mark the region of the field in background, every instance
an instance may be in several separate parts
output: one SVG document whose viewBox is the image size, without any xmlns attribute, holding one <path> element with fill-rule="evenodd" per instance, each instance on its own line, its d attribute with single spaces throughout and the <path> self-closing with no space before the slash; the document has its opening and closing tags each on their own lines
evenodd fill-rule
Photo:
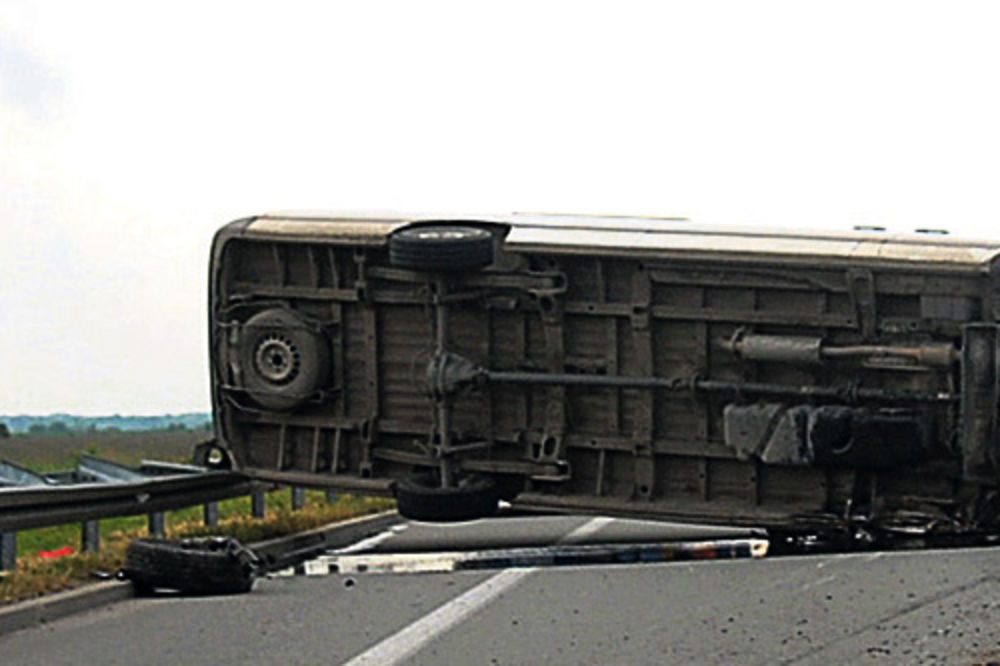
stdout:
<svg viewBox="0 0 1000 666">
<path fill-rule="evenodd" d="M 0 458 L 17 463 L 38 471 L 53 471 L 72 468 L 81 455 L 85 453 L 128 465 L 138 465 L 144 458 L 174 462 L 189 462 L 193 446 L 212 437 L 209 431 L 174 431 L 126 432 L 91 432 L 61 435 L 17 435 L 7 438 L 0 439 Z"/>
</svg>

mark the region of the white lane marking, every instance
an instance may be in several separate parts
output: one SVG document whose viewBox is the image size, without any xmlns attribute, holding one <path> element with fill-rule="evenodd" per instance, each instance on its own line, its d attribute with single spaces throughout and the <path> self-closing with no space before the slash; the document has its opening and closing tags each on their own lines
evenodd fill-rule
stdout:
<svg viewBox="0 0 1000 666">
<path fill-rule="evenodd" d="M 608 524 L 615 520 L 612 518 L 599 516 L 593 518 L 586 523 L 573 530 L 558 541 L 559 544 L 570 544 L 577 543 L 597 532 Z"/>
<path fill-rule="evenodd" d="M 371 664 L 390 665 L 397 664 L 410 657 L 439 635 L 444 633 L 531 574 L 534 569 L 512 569 L 503 571 L 448 602 L 347 662 L 344 666 L 359 666 Z"/>
<path fill-rule="evenodd" d="M 832 582 L 837 579 L 835 575 L 829 575 L 812 582 L 803 585 L 800 590 L 804 591 L 824 584 Z"/>
<path fill-rule="evenodd" d="M 374 664 L 389 666 L 399 663 L 413 655 L 428 643 L 458 624 L 534 572 L 536 568 L 504 570 L 446 603 L 348 661 L 344 666 L 360 666 Z M 600 530 L 614 519 L 603 517 L 595 517 L 560 539 L 558 543 L 573 543 L 582 540 Z"/>
<path fill-rule="evenodd" d="M 404 523 L 393 526 L 382 532 L 359 541 L 349 546 L 327 552 L 335 555 L 352 553 L 372 548 L 406 530 L 409 524 Z M 329 557 L 322 556 L 303 563 L 303 571 L 305 575 L 310 576 L 329 575 Z M 295 566 L 267 573 L 267 578 L 277 578 L 292 577 L 298 575 Z"/>
<path fill-rule="evenodd" d="M 406 530 L 409 524 L 403 523 L 394 526 L 383 532 L 357 542 L 344 548 L 332 551 L 332 554 L 347 554 L 365 550 L 372 548 L 393 537 Z"/>
</svg>

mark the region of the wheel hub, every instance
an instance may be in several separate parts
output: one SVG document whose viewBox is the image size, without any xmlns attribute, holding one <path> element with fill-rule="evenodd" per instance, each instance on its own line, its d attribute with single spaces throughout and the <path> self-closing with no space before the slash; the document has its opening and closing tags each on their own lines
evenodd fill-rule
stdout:
<svg viewBox="0 0 1000 666">
<path fill-rule="evenodd" d="M 298 374 L 300 366 L 301 355 L 295 344 L 289 338 L 273 333 L 261 338 L 256 347 L 254 354 L 254 362 L 255 368 L 261 377 L 270 383 L 279 385 L 291 382 Z"/>
</svg>

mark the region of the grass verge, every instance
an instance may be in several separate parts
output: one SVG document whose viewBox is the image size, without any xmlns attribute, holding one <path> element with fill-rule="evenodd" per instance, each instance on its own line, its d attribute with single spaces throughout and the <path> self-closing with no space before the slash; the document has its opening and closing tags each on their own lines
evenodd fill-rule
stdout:
<svg viewBox="0 0 1000 666">
<path fill-rule="evenodd" d="M 76 549 L 79 543 L 79 526 L 68 526 L 25 531 L 19 535 L 19 555 L 16 569 L 0 576 L 0 606 L 80 586 L 92 580 L 95 572 L 115 573 L 124 563 L 125 550 L 132 539 L 146 536 L 144 516 L 104 521 L 116 525 L 106 533 L 103 523 L 101 549 L 98 553 L 75 553 L 54 559 L 48 559 L 21 547 L 22 539 L 33 548 L 43 546 L 53 550 L 66 544 Z M 249 543 L 294 533 L 335 522 L 388 509 L 394 505 L 389 499 L 340 495 L 333 504 L 326 500 L 324 493 L 317 491 L 307 492 L 305 508 L 293 511 L 288 500 L 288 492 L 276 491 L 268 495 L 268 514 L 263 520 L 249 517 L 249 498 L 240 498 L 220 503 L 220 524 L 216 527 L 207 527 L 201 521 L 200 506 L 167 513 L 167 537 L 174 538 L 213 535 L 227 535 Z M 68 534 L 75 535 L 75 544 L 64 543 Z"/>
</svg>

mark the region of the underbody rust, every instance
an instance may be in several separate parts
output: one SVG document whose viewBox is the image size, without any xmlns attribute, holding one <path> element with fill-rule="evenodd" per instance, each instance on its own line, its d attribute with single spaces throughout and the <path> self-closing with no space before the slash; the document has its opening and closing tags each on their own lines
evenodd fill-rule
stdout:
<svg viewBox="0 0 1000 666">
<path fill-rule="evenodd" d="M 428 515 L 459 518 L 500 498 L 529 507 L 799 530 L 962 536 L 996 531 L 1000 518 L 1000 441 L 997 429 L 999 388 L 1000 244 L 866 232 L 777 232 L 701 227 L 680 220 L 522 215 L 460 219 L 430 217 L 279 214 L 237 221 L 221 229 L 214 243 L 210 288 L 213 396 L 217 438 L 236 468 L 257 478 L 388 494 L 405 482 L 413 507 L 429 506 Z"/>
</svg>

